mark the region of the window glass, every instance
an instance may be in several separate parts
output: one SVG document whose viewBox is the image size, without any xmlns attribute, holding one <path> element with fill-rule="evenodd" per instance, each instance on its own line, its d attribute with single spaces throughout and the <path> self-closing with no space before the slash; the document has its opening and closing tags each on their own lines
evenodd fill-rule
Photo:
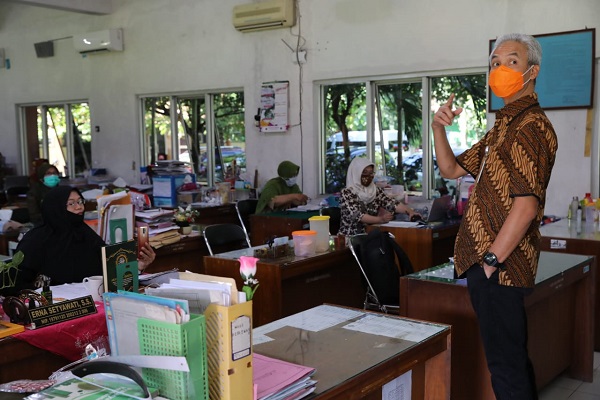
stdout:
<svg viewBox="0 0 600 400">
<path fill-rule="evenodd" d="M 432 78 L 425 77 L 394 81 L 367 81 L 363 83 L 322 85 L 323 122 L 322 139 L 324 144 L 323 181 L 322 188 L 325 194 L 338 192 L 344 187 L 347 167 L 354 156 L 366 156 L 372 158 L 376 164 L 377 181 L 387 184 L 399 184 L 415 194 L 429 197 L 455 192 L 456 182 L 442 178 L 435 162 L 431 128 L 423 126 L 431 121 L 423 121 L 423 113 L 431 115 L 454 92 L 456 96 L 454 105 L 465 108 L 453 125 L 447 129 L 453 150 L 457 155 L 468 148 L 485 134 L 486 118 L 486 73 L 476 74 L 443 76 Z M 423 83 L 428 83 L 429 93 L 423 93 Z M 372 133 L 368 132 L 367 126 L 373 126 Z M 429 151 L 423 151 L 425 143 L 432 148 L 424 148 Z M 367 92 L 367 85 L 374 89 Z M 430 191 L 422 193 L 426 187 Z M 432 99 L 429 105 L 426 99 Z"/>
<path fill-rule="evenodd" d="M 91 136 L 90 113 L 88 102 L 46 105 L 36 105 L 20 107 L 20 111 L 23 124 L 22 135 L 24 139 L 26 154 L 26 164 L 31 169 L 40 163 L 36 160 L 46 160 L 57 168 L 62 177 L 82 177 L 92 164 L 91 149 Z"/>
<path fill-rule="evenodd" d="M 177 160 L 190 163 L 196 175 L 197 181 L 207 185 L 212 185 L 225 179 L 233 179 L 246 169 L 243 92 L 224 92 L 222 93 L 202 93 L 192 96 L 179 96 L 175 94 L 165 97 L 148 97 L 143 99 L 145 128 L 145 139 L 147 143 L 145 155 L 147 162 L 155 163 L 161 153 L 166 154 L 167 159 Z M 175 112 L 175 124 L 173 124 L 173 112 Z M 172 110 L 171 104 L 175 104 L 175 110 Z"/>
<path fill-rule="evenodd" d="M 366 84 L 348 84 L 328 85 L 323 87 L 324 99 L 324 110 L 325 154 L 324 171 L 325 193 L 331 193 L 339 192 L 345 186 L 347 169 L 352 159 L 358 156 L 367 156 L 366 111 Z"/>
</svg>

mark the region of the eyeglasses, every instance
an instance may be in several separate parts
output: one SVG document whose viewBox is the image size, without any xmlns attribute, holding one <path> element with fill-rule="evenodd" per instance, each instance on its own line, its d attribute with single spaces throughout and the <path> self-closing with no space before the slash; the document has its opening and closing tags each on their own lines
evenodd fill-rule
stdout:
<svg viewBox="0 0 600 400">
<path fill-rule="evenodd" d="M 66 203 L 67 207 L 74 207 L 76 205 L 80 205 L 80 206 L 85 204 L 85 200 L 81 198 L 76 201 L 70 201 Z"/>
</svg>

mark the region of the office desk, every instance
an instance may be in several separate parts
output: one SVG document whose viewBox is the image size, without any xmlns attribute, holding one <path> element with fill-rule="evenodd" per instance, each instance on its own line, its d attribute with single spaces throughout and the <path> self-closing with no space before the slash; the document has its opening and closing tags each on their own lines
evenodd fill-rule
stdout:
<svg viewBox="0 0 600 400">
<path fill-rule="evenodd" d="M 9 336 L 4 338 L 0 339 L 0 383 L 4 383 L 22 379 L 47 379 L 55 371 L 71 362 L 63 357 L 34 346 L 28 343 Z"/>
<path fill-rule="evenodd" d="M 347 306 L 362 307 L 365 293 L 362 284 L 359 269 L 349 249 L 344 249 L 318 254 L 312 257 L 297 257 L 292 255 L 276 259 L 261 259 L 257 264 L 256 278 L 260 285 L 253 297 L 253 323 L 255 327 L 262 325 L 324 303 L 330 303 Z M 244 286 L 239 271 L 239 257 L 243 255 L 253 255 L 253 248 L 204 257 L 204 269 L 206 274 L 235 278 L 238 288 Z"/>
<path fill-rule="evenodd" d="M 204 227 L 208 225 L 216 224 L 229 223 L 240 224 L 234 204 L 230 203 L 216 206 L 195 208 L 200 214 L 196 221 L 200 234 L 184 237 L 178 242 L 155 249 L 156 255 L 155 261 L 147 268 L 146 272 L 151 273 L 159 272 L 176 268 L 182 271 L 188 270 L 197 273 L 203 273 L 203 256 L 209 255 L 209 251 L 201 234 Z"/>
<path fill-rule="evenodd" d="M 394 398 L 402 398 L 435 400 L 450 399 L 450 326 L 405 319 L 393 316 L 360 310 L 323 305 L 260 327 L 253 330 L 253 352 L 266 356 L 316 368 L 313 378 L 318 381 L 312 399 L 382 399 L 382 386 L 411 370 L 412 393 L 410 397 L 399 396 Z"/>
<path fill-rule="evenodd" d="M 591 382 L 593 374 L 593 317 L 595 257 L 541 252 L 535 291 L 524 301 L 528 318 L 529 352 L 535 371 L 537 388 L 541 388 L 567 369 L 573 378 Z M 471 305 L 465 280 L 453 280 L 453 265 L 447 264 L 402 277 L 400 284 L 400 314 L 407 317 L 452 325 L 452 399 L 494 399 L 484 353 L 479 334 L 477 319 Z"/>
<path fill-rule="evenodd" d="M 396 241 L 403 249 L 407 254 L 412 264 L 414 271 L 418 271 L 448 262 L 449 257 L 453 257 L 454 251 L 454 245 L 460 224 L 460 220 L 451 220 L 442 223 L 424 227 L 395 227 L 390 224 L 375 225 L 381 230 L 388 231 L 394 235 Z M 367 229 L 368 232 L 376 226 L 370 226 Z"/>
<path fill-rule="evenodd" d="M 155 249 L 156 256 L 154 262 L 148 266 L 145 272 L 150 273 L 154 273 L 169 270 L 176 268 L 182 271 L 188 270 L 197 273 L 203 273 L 203 256 L 210 254 L 203 237 L 199 234 L 183 237 L 180 241 Z"/>
<path fill-rule="evenodd" d="M 600 260 L 600 233 L 597 221 L 590 223 L 584 221 L 578 225 L 576 221 L 572 221 L 565 218 L 555 222 L 540 227 L 540 233 L 542 236 L 540 246 L 541 250 L 562 253 L 592 255 L 596 256 L 596 260 Z M 600 273 L 596 272 L 595 290 L 597 294 L 595 299 L 594 336 L 594 349 L 600 351 Z"/>
<path fill-rule="evenodd" d="M 279 237 L 286 236 L 291 238 L 292 231 L 308 229 L 309 223 L 308 219 L 313 216 L 319 215 L 319 211 L 308 211 L 304 212 L 298 211 L 282 211 L 263 214 L 256 214 L 250 215 L 250 238 L 252 246 L 257 246 L 264 245 L 271 237 L 275 236 Z"/>
</svg>

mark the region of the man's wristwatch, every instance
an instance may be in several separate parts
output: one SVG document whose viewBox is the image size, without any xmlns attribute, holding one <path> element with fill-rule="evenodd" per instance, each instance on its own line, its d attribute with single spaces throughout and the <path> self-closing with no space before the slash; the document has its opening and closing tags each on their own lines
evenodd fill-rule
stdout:
<svg viewBox="0 0 600 400">
<path fill-rule="evenodd" d="M 494 253 L 490 252 L 486 252 L 483 257 L 483 262 L 488 265 L 494 267 L 501 268 L 503 265 L 499 262 L 497 257 Z"/>
</svg>

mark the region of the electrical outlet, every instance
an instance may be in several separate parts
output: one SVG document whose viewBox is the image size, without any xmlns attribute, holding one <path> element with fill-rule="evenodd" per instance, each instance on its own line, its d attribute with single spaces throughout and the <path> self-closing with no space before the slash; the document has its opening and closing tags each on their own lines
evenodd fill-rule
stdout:
<svg viewBox="0 0 600 400">
<path fill-rule="evenodd" d="M 306 50 L 300 50 L 296 53 L 297 52 L 292 52 L 292 61 L 294 64 L 298 64 L 298 59 L 300 62 L 300 64 L 302 64 L 306 63 Z"/>
</svg>

